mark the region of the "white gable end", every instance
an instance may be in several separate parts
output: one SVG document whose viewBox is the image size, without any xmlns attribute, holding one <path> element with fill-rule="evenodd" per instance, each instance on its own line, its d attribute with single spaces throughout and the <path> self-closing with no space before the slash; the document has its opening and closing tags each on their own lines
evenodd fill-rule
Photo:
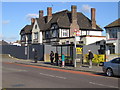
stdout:
<svg viewBox="0 0 120 90">
<path fill-rule="evenodd" d="M 42 43 L 42 32 L 40 32 L 40 28 L 39 28 L 37 20 L 35 18 L 35 22 L 32 30 L 32 43 Z"/>
</svg>

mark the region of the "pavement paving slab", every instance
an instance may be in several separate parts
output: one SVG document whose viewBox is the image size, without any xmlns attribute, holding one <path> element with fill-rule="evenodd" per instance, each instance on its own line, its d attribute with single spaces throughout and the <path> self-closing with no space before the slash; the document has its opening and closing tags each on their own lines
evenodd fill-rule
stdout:
<svg viewBox="0 0 120 90">
<path fill-rule="evenodd" d="M 15 58 L 10 56 L 11 55 L 7 56 L 5 55 L 2 57 L 7 58 L 11 58 L 14 60 L 11 62 L 22 64 L 32 65 L 39 66 L 49 67 L 54 68 L 65 69 L 69 70 L 82 71 L 96 73 L 103 73 L 102 68 L 101 66 L 94 66 L 91 68 L 89 68 L 89 66 L 85 64 L 79 65 L 76 66 L 78 67 L 68 66 L 62 67 L 54 65 L 51 65 L 50 62 L 39 61 L 36 63 L 34 63 L 34 60 L 27 60 Z"/>
</svg>

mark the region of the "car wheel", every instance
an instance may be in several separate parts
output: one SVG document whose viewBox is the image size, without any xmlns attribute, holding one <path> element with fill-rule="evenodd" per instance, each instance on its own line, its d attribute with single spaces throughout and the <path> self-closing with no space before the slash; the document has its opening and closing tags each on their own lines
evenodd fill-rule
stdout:
<svg viewBox="0 0 120 90">
<path fill-rule="evenodd" d="M 113 73 L 112 69 L 108 68 L 106 72 L 107 76 L 111 77 L 112 75 L 113 77 Z"/>
</svg>

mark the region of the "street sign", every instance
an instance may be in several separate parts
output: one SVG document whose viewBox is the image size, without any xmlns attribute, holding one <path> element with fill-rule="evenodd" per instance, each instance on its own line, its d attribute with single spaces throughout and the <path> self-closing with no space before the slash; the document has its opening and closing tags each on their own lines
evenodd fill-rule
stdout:
<svg viewBox="0 0 120 90">
<path fill-rule="evenodd" d="M 76 47 L 76 54 L 82 54 L 82 49 L 84 48 Z"/>
<path fill-rule="evenodd" d="M 77 31 L 76 34 L 76 36 L 80 36 L 80 31 Z"/>
<path fill-rule="evenodd" d="M 80 31 L 76 31 L 75 29 L 74 34 L 76 36 L 80 36 Z"/>
</svg>

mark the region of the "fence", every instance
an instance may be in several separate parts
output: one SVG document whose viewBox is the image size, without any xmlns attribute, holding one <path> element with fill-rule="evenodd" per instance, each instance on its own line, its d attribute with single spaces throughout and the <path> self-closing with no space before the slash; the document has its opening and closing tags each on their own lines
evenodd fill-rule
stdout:
<svg viewBox="0 0 120 90">
<path fill-rule="evenodd" d="M 0 49 L 2 49 L 2 53 L 1 51 L 0 54 L 9 54 L 14 57 L 21 59 L 34 59 L 34 53 L 33 49 L 37 50 L 37 54 L 38 60 L 39 60 L 43 61 L 44 59 L 44 46 L 39 44 L 34 44 L 36 45 L 23 46 L 9 45 L 2 45 L 1 44 Z"/>
</svg>

